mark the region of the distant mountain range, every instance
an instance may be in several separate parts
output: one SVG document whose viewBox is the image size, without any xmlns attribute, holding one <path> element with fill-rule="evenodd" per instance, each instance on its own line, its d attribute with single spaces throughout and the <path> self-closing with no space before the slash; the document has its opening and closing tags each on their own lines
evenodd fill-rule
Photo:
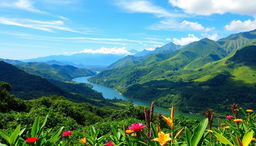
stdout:
<svg viewBox="0 0 256 146">
<path fill-rule="evenodd" d="M 113 63 L 127 55 L 104 54 L 100 54 L 82 53 L 78 53 L 80 54 L 67 55 L 63 55 L 49 56 L 36 58 L 32 59 L 24 60 L 21 61 L 28 62 L 43 62 L 49 64 L 68 65 L 77 66 L 75 67 L 96 68 L 94 67 L 99 68 L 106 67 Z"/>
<path fill-rule="evenodd" d="M 256 70 L 255 52 L 256 48 L 256 30 L 238 33 L 216 41 L 205 39 L 183 46 L 176 46 L 171 43 L 155 50 L 168 50 L 157 52 L 145 53 L 142 55 L 127 56 L 114 63 L 104 71 L 91 78 L 91 81 L 111 87 L 115 88 L 120 91 L 125 95 L 132 98 L 147 100 L 148 101 L 155 100 L 158 105 L 168 107 L 173 104 L 182 111 L 188 112 L 192 112 L 204 109 L 211 108 L 218 110 L 223 110 L 224 105 L 235 103 L 240 103 L 247 107 L 256 107 L 252 103 L 256 102 Z"/>
</svg>

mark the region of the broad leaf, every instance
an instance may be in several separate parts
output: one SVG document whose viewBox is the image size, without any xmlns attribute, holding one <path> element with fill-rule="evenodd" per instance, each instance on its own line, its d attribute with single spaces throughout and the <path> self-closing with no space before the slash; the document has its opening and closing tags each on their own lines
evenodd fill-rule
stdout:
<svg viewBox="0 0 256 146">
<path fill-rule="evenodd" d="M 39 118 L 36 118 L 33 124 L 31 132 L 31 137 L 37 137 L 37 134 L 39 130 Z"/>
<path fill-rule="evenodd" d="M 49 142 L 54 143 L 58 141 L 62 132 L 62 131 L 64 127 L 61 127 L 54 135 L 54 136 L 49 139 Z"/>
<path fill-rule="evenodd" d="M 233 146 L 233 145 L 227 138 L 220 134 L 216 132 L 214 132 L 215 137 L 216 135 L 217 140 L 223 144 L 227 144 L 231 146 Z"/>
<path fill-rule="evenodd" d="M 192 137 L 191 142 L 191 146 L 197 146 L 201 139 L 208 125 L 208 118 L 207 118 L 202 121 L 200 123 L 196 129 L 195 130 Z"/>
<path fill-rule="evenodd" d="M 18 137 L 20 133 L 20 129 L 21 127 L 19 124 L 14 131 L 12 133 L 10 137 L 10 141 L 11 143 L 9 144 L 14 144 Z"/>
<path fill-rule="evenodd" d="M 251 132 L 246 133 L 243 138 L 242 140 L 243 146 L 248 146 L 250 144 L 253 137 L 254 132 L 253 131 L 249 131 Z"/>
<path fill-rule="evenodd" d="M 8 134 L 1 130 L 0 131 L 0 136 L 4 139 L 10 144 L 11 143 L 10 138 Z"/>
</svg>

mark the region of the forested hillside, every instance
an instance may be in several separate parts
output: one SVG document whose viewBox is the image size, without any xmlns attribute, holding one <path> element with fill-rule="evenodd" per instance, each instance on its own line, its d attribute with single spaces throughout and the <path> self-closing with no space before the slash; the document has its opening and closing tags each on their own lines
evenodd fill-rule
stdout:
<svg viewBox="0 0 256 146">
<path fill-rule="evenodd" d="M 254 45 L 256 36 L 256 30 L 248 32 L 234 34 L 226 38 L 221 39 L 217 42 L 207 39 L 203 39 L 185 46 L 181 47 L 181 49 L 171 53 L 157 53 L 142 57 L 130 56 L 125 59 L 120 60 L 112 66 L 91 79 L 91 81 L 115 88 L 122 92 L 125 95 L 132 98 L 147 100 L 152 101 L 157 101 L 158 105 L 167 107 L 171 104 L 178 106 L 182 111 L 191 112 L 208 108 L 219 109 L 220 111 L 227 110 L 223 106 L 233 103 L 240 103 L 246 106 L 253 106 L 250 101 L 255 101 L 254 97 L 256 94 L 255 90 L 256 80 L 256 66 L 254 57 L 256 48 Z"/>
</svg>

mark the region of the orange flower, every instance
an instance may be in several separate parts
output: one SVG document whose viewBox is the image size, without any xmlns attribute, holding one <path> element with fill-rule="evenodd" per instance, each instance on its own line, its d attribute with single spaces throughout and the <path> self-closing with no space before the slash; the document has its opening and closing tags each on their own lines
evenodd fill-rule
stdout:
<svg viewBox="0 0 256 146">
<path fill-rule="evenodd" d="M 225 126 L 225 123 L 220 123 L 221 126 Z"/>
<path fill-rule="evenodd" d="M 234 122 L 239 123 L 243 122 L 243 120 L 241 119 L 234 119 Z"/>
<path fill-rule="evenodd" d="M 87 141 L 85 136 L 84 138 L 80 139 L 80 141 L 82 144 L 86 144 Z"/>
<path fill-rule="evenodd" d="M 255 112 L 251 109 L 247 109 L 246 112 L 248 113 L 250 113 Z"/>
<path fill-rule="evenodd" d="M 136 133 L 132 133 L 131 136 L 136 137 L 138 135 Z"/>
<path fill-rule="evenodd" d="M 130 134 L 134 132 L 135 131 L 130 130 L 126 130 L 125 132 L 126 134 Z"/>
<path fill-rule="evenodd" d="M 162 115 L 162 116 L 164 120 L 172 130 L 173 127 L 173 119 L 169 118 L 171 117 L 166 117 Z"/>
</svg>

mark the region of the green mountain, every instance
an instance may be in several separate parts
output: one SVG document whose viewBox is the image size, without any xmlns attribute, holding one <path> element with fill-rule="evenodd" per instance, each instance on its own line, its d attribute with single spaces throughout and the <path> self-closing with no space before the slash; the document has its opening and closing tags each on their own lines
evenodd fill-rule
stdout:
<svg viewBox="0 0 256 146">
<path fill-rule="evenodd" d="M 243 32 L 236 34 L 231 35 L 225 38 L 218 40 L 217 43 L 221 45 L 221 47 L 225 49 L 228 53 L 230 53 L 237 50 L 242 47 L 249 45 L 251 45 L 256 44 L 256 29 L 248 32 Z"/>
<path fill-rule="evenodd" d="M 0 81 L 3 81 L 11 84 L 12 88 L 12 93 L 13 93 L 18 97 L 25 99 L 31 99 L 41 97 L 41 96 L 56 95 L 64 96 L 71 100 L 79 102 L 84 102 L 84 101 L 88 102 L 93 103 L 97 100 L 104 100 L 101 94 L 92 90 L 91 88 L 84 84 L 73 83 L 67 82 L 66 83 L 58 81 L 50 81 L 44 78 L 34 75 L 25 72 L 25 71 L 21 70 L 14 66 L 6 63 L 4 62 L 0 62 Z"/>
<path fill-rule="evenodd" d="M 253 44 L 256 35 L 254 31 L 231 35 L 216 42 L 208 39 L 204 39 L 190 44 L 172 53 L 160 53 L 140 58 L 140 61 L 115 68 L 110 68 L 100 73 L 91 79 L 91 81 L 111 87 L 115 88 L 128 97 L 150 101 L 154 100 L 158 105 L 168 107 L 172 104 L 178 107 L 181 111 L 192 112 L 204 109 L 211 108 L 218 110 L 225 110 L 226 105 L 234 103 L 240 103 L 247 107 L 254 107 L 250 101 L 255 101 L 256 89 L 256 66 L 254 57 L 255 53 L 255 46 L 242 47 L 247 45 L 246 44 L 240 45 L 233 48 L 233 51 L 227 51 L 231 48 L 224 48 L 225 44 L 235 44 L 235 41 L 240 41 L 242 37 L 248 39 L 248 45 Z M 119 64 L 125 64 L 124 60 L 120 60 Z M 240 36 L 235 39 L 230 39 L 234 36 Z M 225 43 L 219 43 L 225 41 Z"/>
<path fill-rule="evenodd" d="M 108 86 L 117 88 L 118 89 L 122 89 L 134 83 L 143 83 L 152 80 L 158 80 L 162 78 L 172 78 L 173 73 L 187 72 L 192 69 L 192 70 L 205 64 L 218 60 L 222 58 L 226 55 L 225 51 L 215 42 L 208 39 L 204 39 L 186 46 L 175 52 L 171 53 L 160 53 L 149 55 L 151 56 L 139 57 L 129 56 L 111 66 L 111 68 L 98 74 L 96 77 L 92 78 L 92 81 L 103 84 Z"/>
<path fill-rule="evenodd" d="M 31 74 L 40 76 L 44 78 L 62 81 L 69 81 L 76 77 L 87 76 L 95 75 L 95 72 L 92 71 L 87 69 L 82 68 L 78 68 L 70 65 L 55 65 L 57 64 L 50 65 L 45 63 L 33 62 L 29 62 L 27 63 L 20 63 L 16 65 L 19 68 Z"/>
</svg>

